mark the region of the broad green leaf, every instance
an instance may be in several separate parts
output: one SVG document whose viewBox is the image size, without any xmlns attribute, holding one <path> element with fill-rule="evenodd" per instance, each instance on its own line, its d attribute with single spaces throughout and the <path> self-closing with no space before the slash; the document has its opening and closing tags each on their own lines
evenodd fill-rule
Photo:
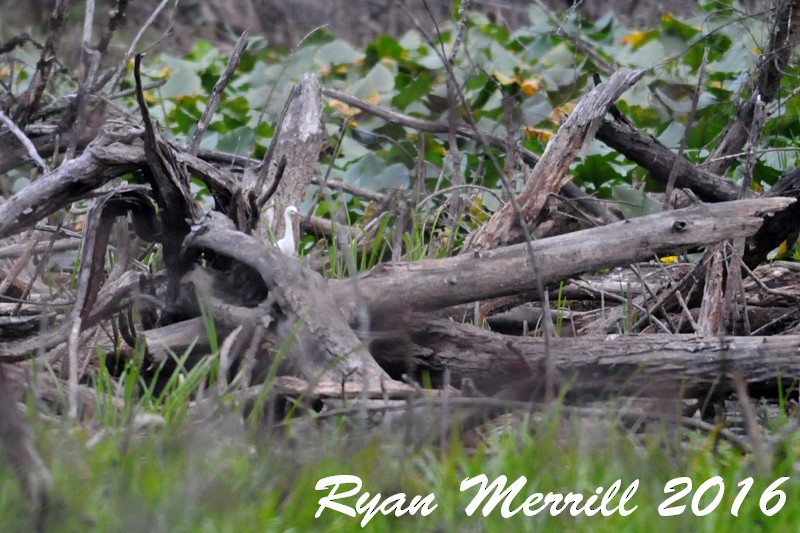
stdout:
<svg viewBox="0 0 800 533">
<path fill-rule="evenodd" d="M 413 78 L 403 73 L 397 75 L 396 81 L 398 92 L 392 99 L 392 105 L 400 110 L 404 110 L 413 102 L 418 101 L 431 91 L 432 83 L 432 78 L 426 71 Z"/>
<path fill-rule="evenodd" d="M 612 198 L 618 201 L 614 206 L 628 219 L 644 216 L 661 212 L 661 205 L 657 202 L 649 198 L 643 190 L 637 190 L 627 184 L 620 184 L 612 188 Z"/>
<path fill-rule="evenodd" d="M 382 63 L 377 63 L 365 76 L 350 87 L 349 92 L 358 97 L 365 98 L 375 94 L 385 94 L 391 91 L 394 87 L 394 74 Z"/>
<path fill-rule="evenodd" d="M 177 98 L 181 96 L 186 96 L 202 94 L 203 90 L 201 79 L 195 71 L 187 66 L 187 62 L 178 60 L 175 60 L 170 67 L 171 71 L 169 78 L 164 86 L 160 88 L 160 93 L 163 98 Z"/>
<path fill-rule="evenodd" d="M 315 64 L 320 65 L 337 65 L 355 63 L 365 57 L 365 53 L 355 50 L 348 42 L 337 39 L 319 47 L 315 55 Z"/>
</svg>

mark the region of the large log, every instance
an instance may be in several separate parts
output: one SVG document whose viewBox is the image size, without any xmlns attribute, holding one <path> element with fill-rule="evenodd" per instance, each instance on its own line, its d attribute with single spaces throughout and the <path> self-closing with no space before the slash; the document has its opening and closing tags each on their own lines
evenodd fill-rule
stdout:
<svg viewBox="0 0 800 533">
<path fill-rule="evenodd" d="M 649 260 L 657 256 L 679 254 L 685 250 L 739 237 L 748 237 L 757 231 L 763 221 L 759 214 L 780 211 L 795 202 L 791 198 L 763 198 L 713 204 L 699 204 L 684 209 L 661 213 L 532 242 L 448 258 L 396 264 L 381 264 L 364 276 L 356 279 L 330 282 L 330 286 L 336 300 L 352 321 L 358 314 L 360 306 L 365 306 L 371 314 L 380 317 L 412 310 L 433 310 L 464 303 L 537 290 L 539 275 L 542 285 L 554 283 L 582 273 Z M 535 271 L 530 257 L 536 258 Z"/>
<path fill-rule="evenodd" d="M 268 332 L 275 340 L 275 353 L 285 349 L 287 360 L 301 376 L 310 380 L 326 378 L 335 381 L 363 379 L 365 383 L 377 384 L 388 377 L 373 360 L 366 348 L 350 327 L 328 291 L 324 281 L 320 275 L 281 253 L 276 247 L 266 245 L 243 233 L 231 229 L 234 223 L 217 213 L 213 216 L 209 215 L 194 226 L 184 243 L 185 252 L 195 253 L 201 250 L 213 251 L 250 267 L 261 279 L 270 293 L 260 308 L 252 309 L 254 321 L 262 321 L 266 311 L 272 316 Z M 254 280 L 240 281 L 244 286 L 239 291 L 256 291 Z"/>
<path fill-rule="evenodd" d="M 577 393 L 607 396 L 632 395 L 695 398 L 702 397 L 710 392 L 723 393 L 732 390 L 729 378 L 735 375 L 743 378 L 748 384 L 751 394 L 765 393 L 775 397 L 780 386 L 787 392 L 800 378 L 800 336 L 702 338 L 692 335 L 648 335 L 636 336 L 612 335 L 565 338 L 550 343 L 549 351 L 564 384 Z M 369 349 L 378 362 L 392 373 L 429 371 L 436 378 L 446 368 L 450 370 L 453 384 L 469 378 L 481 389 L 492 392 L 516 382 L 528 383 L 532 390 L 543 383 L 546 352 L 543 338 L 506 336 L 466 324 L 461 324 L 428 315 L 414 315 L 407 335 L 390 336 L 372 343 Z"/>
</svg>

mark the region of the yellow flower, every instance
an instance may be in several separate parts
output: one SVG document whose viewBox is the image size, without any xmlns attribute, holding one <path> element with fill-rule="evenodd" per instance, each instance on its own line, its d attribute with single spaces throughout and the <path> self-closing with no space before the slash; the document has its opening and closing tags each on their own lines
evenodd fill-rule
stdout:
<svg viewBox="0 0 800 533">
<path fill-rule="evenodd" d="M 158 73 L 159 77 L 163 78 L 167 78 L 170 77 L 172 71 L 171 69 L 167 67 L 163 67 Z"/>
<path fill-rule="evenodd" d="M 537 140 L 541 142 L 548 142 L 552 136 L 553 132 L 546 130 L 538 128 L 530 127 L 523 127 L 522 131 L 524 135 L 527 139 L 533 139 Z"/>
<path fill-rule="evenodd" d="M 339 74 L 343 74 L 347 72 L 349 70 L 348 69 L 347 65 L 339 65 L 335 70 L 336 73 Z"/>
<path fill-rule="evenodd" d="M 668 264 L 673 264 L 677 263 L 679 259 L 678 258 L 677 256 L 665 256 L 667 257 L 662 257 L 658 260 L 663 263 Z"/>
<path fill-rule="evenodd" d="M 621 42 L 624 44 L 630 44 L 633 48 L 637 48 L 643 44 L 648 36 L 642 31 L 636 31 L 632 33 L 623 37 Z"/>
<path fill-rule="evenodd" d="M 339 100 L 333 99 L 328 100 L 328 105 L 346 117 L 352 117 L 358 115 L 361 111 L 361 110 L 351 107 L 345 103 Z"/>
<path fill-rule="evenodd" d="M 527 79 L 520 82 L 520 87 L 522 91 L 526 96 L 530 97 L 537 93 L 543 86 L 540 80 L 532 79 Z"/>
<path fill-rule="evenodd" d="M 150 103 L 148 104 L 153 104 L 157 102 L 157 98 L 156 97 L 153 93 L 152 91 L 144 91 L 143 95 L 144 97 L 145 102 Z"/>
<path fill-rule="evenodd" d="M 554 108 L 551 112 L 548 117 L 550 121 L 556 124 L 561 124 L 575 108 L 575 103 L 569 102 L 562 106 Z"/>
<path fill-rule="evenodd" d="M 376 105 L 380 104 L 381 98 L 379 93 L 378 92 L 374 92 L 370 94 L 363 98 L 364 101 L 371 104 Z"/>
</svg>

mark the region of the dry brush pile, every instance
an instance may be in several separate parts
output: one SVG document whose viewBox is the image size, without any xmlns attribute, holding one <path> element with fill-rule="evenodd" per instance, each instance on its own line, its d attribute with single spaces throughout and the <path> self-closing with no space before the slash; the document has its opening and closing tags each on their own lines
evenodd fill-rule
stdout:
<svg viewBox="0 0 800 533">
<path fill-rule="evenodd" d="M 321 86 L 315 77 L 307 75 L 289 97 L 266 155 L 259 162 L 198 147 L 248 39 L 240 39 L 191 139 L 184 145 L 167 139 L 150 116 L 139 73 L 142 55 L 136 55 L 134 70 L 138 118 L 114 110 L 120 68 L 103 75 L 97 68 L 108 44 L 83 51 L 77 93 L 44 106 L 42 94 L 58 63 L 55 51 L 65 14 L 57 1 L 50 35 L 42 47 L 36 75 L 24 92 L 0 96 L 0 174 L 31 165 L 30 183 L 0 204 L 0 253 L 4 259 L 0 289 L 0 363 L 20 394 L 27 391 L 75 416 L 90 417 L 97 392 L 87 385 L 100 353 L 121 364 L 138 359 L 146 369 L 174 363 L 170 354 L 190 353 L 186 366 L 212 353 L 220 359 L 220 391 L 234 378 L 251 396 L 266 376 L 278 370 L 279 379 L 271 384 L 273 397 L 322 400 L 346 397 L 380 400 L 437 397 L 443 402 L 474 401 L 474 407 L 495 410 L 550 400 L 565 390 L 569 401 L 626 396 L 674 402 L 688 418 L 708 402 L 731 394 L 777 397 L 800 377 L 798 292 L 792 263 L 757 268 L 774 248 L 798 231 L 798 170 L 787 172 L 767 194 L 757 195 L 723 177 L 733 155 L 758 144 L 760 132 L 798 39 L 800 2 L 787 2 L 776 14 L 766 59 L 752 75 L 753 96 L 742 102 L 705 167 L 696 165 L 631 124 L 614 102 L 643 76 L 642 70 L 616 69 L 585 93 L 540 157 L 469 122 L 421 120 Z M 324 123 L 323 95 L 403 128 L 476 141 L 487 150 L 513 150 L 531 171 L 520 193 L 505 189 L 506 202 L 448 258 L 385 262 L 350 279 L 326 279 L 303 258 L 282 254 L 267 235 L 285 232 L 283 217 L 262 218 L 268 202 L 281 214 L 288 205 L 300 205 L 314 186 L 325 195 L 337 190 L 375 196 L 388 209 L 397 208 L 391 197 L 314 175 L 321 156 L 332 148 Z M 570 164 L 594 138 L 646 169 L 667 190 L 663 212 L 629 220 L 571 184 Z M 337 234 L 334 223 L 309 216 L 294 219 L 293 227 Z M 75 271 L 61 277 L 48 275 L 47 265 L 73 251 Z M 213 209 L 204 209 L 189 186 L 200 179 L 213 199 Z M 693 263 L 665 265 L 656 258 L 703 251 Z M 87 199 L 91 207 L 79 218 L 82 229 L 71 228 L 70 209 Z M 0 438 L 24 438 L 24 427 L 9 423 Z M 156 251 L 158 269 L 142 268 L 141 256 Z M 25 472 L 37 469 L 35 452 L 17 462 Z M 564 232 L 566 217 L 580 217 L 583 230 Z M 24 36 L 1 45 L 2 54 L 27 44 Z M 560 297 L 575 303 L 573 310 L 551 309 Z M 58 375 L 31 371 L 46 361 Z M 417 383 L 426 375 L 437 390 L 422 390 Z M 119 179 L 132 174 L 142 179 L 138 186 Z M 221 346 L 210 337 L 209 315 Z M 42 476 L 27 481 L 33 493 Z M 605 275 L 585 275 L 614 268 Z M 752 148 L 744 163 L 752 165 Z"/>
</svg>

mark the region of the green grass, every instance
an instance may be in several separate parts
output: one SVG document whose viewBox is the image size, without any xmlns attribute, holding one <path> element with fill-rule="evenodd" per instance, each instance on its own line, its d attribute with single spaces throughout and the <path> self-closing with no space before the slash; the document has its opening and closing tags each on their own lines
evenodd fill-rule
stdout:
<svg viewBox="0 0 800 533">
<path fill-rule="evenodd" d="M 570 417 L 557 407 L 546 414 L 508 416 L 484 430 L 485 440 L 468 449 L 461 438 L 452 434 L 443 445 L 437 438 L 429 442 L 405 441 L 402 424 L 388 431 L 355 429 L 360 426 L 347 419 L 326 419 L 312 425 L 298 419 L 270 433 L 249 431 L 233 398 L 225 398 L 167 419 L 165 426 L 138 427 L 132 419 L 114 424 L 91 422 L 70 424 L 62 420 L 31 417 L 38 446 L 55 479 L 55 499 L 47 531 L 358 531 L 361 516 L 354 518 L 326 509 L 315 519 L 319 499 L 329 491 L 314 491 L 317 481 L 327 476 L 347 474 L 362 478 L 362 491 L 384 496 L 405 492 L 409 501 L 415 495 L 434 494 L 437 506 L 429 516 L 374 516 L 366 528 L 371 531 L 640 531 L 656 527 L 661 531 L 790 531 L 800 520 L 800 508 L 794 504 L 800 487 L 794 477 L 779 487 L 788 496 L 786 507 L 770 518 L 758 510 L 760 492 L 781 476 L 792 476 L 799 442 L 794 435 L 775 449 L 772 471 L 759 473 L 753 463 L 723 443 L 715 449 L 710 437 L 683 431 L 679 433 L 656 424 L 639 433 L 621 427 L 612 417 L 592 419 Z M 510 486 L 521 475 L 528 480 L 511 507 L 519 507 L 527 496 L 536 492 L 579 492 L 588 496 L 620 479 L 622 491 L 637 479 L 640 483 L 627 508 L 638 507 L 630 516 L 572 516 L 568 513 L 502 517 L 500 506 L 484 517 L 480 509 L 471 517 L 464 512 L 477 490 L 459 491 L 462 479 L 483 474 L 491 481 L 504 474 Z M 693 492 L 678 502 L 688 507 L 679 517 L 663 517 L 658 514 L 667 481 L 678 476 L 690 476 L 694 490 L 713 476 L 720 476 L 726 487 L 718 507 L 706 517 L 693 517 L 691 510 Z M 33 525 L 18 485 L 7 464 L 0 465 L 0 511 L 4 531 L 25 531 Z M 751 475 L 755 481 L 736 518 L 730 512 L 740 482 Z M 697 502 L 702 509 L 712 500 L 717 491 L 713 487 Z M 355 507 L 355 497 L 340 502 Z M 412 424 L 424 419 L 414 415 Z"/>
</svg>

